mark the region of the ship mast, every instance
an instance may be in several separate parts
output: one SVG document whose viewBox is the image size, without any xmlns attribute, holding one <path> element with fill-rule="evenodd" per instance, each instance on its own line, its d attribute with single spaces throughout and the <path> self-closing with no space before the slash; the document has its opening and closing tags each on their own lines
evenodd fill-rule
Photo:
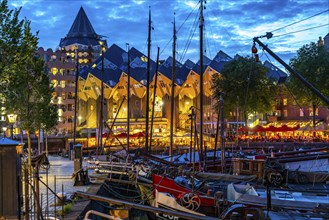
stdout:
<svg viewBox="0 0 329 220">
<path fill-rule="evenodd" d="M 151 41 L 151 11 L 149 7 L 149 12 L 148 31 L 148 47 L 147 68 L 147 72 L 146 91 L 146 115 L 145 113 L 146 120 L 145 139 L 145 147 L 146 153 L 148 153 L 152 150 L 150 149 L 149 148 L 149 114 L 148 116 L 149 110 L 149 90 L 150 72 L 150 59 Z"/>
<path fill-rule="evenodd" d="M 159 57 L 160 49 L 158 46 L 157 51 L 156 67 L 154 81 L 153 96 L 152 113 L 151 120 L 150 137 L 150 150 L 152 147 L 152 143 L 153 127 L 154 119 L 155 103 L 156 95 L 157 85 L 158 71 L 159 61 Z"/>
<path fill-rule="evenodd" d="M 100 107 L 100 111 L 99 128 L 99 144 L 100 152 L 103 153 L 103 145 L 102 137 L 103 129 L 104 115 L 103 111 L 104 113 L 103 107 L 104 109 L 104 83 L 103 85 L 104 79 L 104 46 L 102 41 L 101 43 L 101 79 L 101 92 Z M 99 154 L 99 151 L 98 152 Z"/>
<path fill-rule="evenodd" d="M 175 76 L 176 58 L 176 33 L 175 18 L 174 16 L 173 31 L 173 52 L 172 57 L 173 55 L 172 62 L 172 76 L 171 95 L 171 106 L 170 125 L 170 143 L 169 154 L 170 160 L 172 160 L 174 143 L 173 138 L 174 126 L 175 128 L 174 121 L 174 115 L 175 109 L 174 105 L 175 99 Z"/>
<path fill-rule="evenodd" d="M 128 43 L 127 44 L 127 54 L 128 58 L 127 63 L 128 68 L 127 71 L 127 78 L 128 76 L 127 83 L 127 146 L 128 156 L 129 154 L 130 146 L 129 142 L 130 144 L 130 47 Z"/>
<path fill-rule="evenodd" d="M 200 90 L 199 94 L 200 98 L 200 163 L 203 158 L 203 27 L 204 23 L 203 10 L 203 1 L 205 0 L 201 0 L 200 3 L 200 17 L 199 24 L 200 42 L 200 84 L 199 86 Z"/>
</svg>

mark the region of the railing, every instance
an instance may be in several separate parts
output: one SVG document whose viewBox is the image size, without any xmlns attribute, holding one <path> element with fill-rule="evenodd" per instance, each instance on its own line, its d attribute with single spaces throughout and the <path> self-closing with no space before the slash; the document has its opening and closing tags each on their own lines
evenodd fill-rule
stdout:
<svg viewBox="0 0 329 220">
<path fill-rule="evenodd" d="M 93 218 L 89 218 L 90 215 L 94 215 L 102 217 L 108 219 L 119 220 L 123 220 L 120 218 L 116 217 L 106 214 L 93 210 L 89 210 L 86 214 L 84 218 L 84 220 L 89 220 Z"/>
</svg>

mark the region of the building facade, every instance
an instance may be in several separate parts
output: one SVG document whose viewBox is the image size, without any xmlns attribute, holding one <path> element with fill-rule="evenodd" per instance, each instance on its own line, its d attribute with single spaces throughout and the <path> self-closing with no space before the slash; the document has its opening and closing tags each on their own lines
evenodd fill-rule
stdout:
<svg viewBox="0 0 329 220">
<path fill-rule="evenodd" d="M 156 62 L 150 59 L 150 101 L 149 112 L 146 113 L 146 89 L 147 57 L 135 48 L 131 48 L 129 52 L 114 44 L 109 47 L 94 30 L 87 16 L 81 7 L 67 36 L 60 41 L 57 51 L 39 49 L 38 53 L 42 55 L 47 63 L 50 79 L 55 88 L 52 103 L 58 107 L 59 123 L 56 129 L 56 134 L 72 136 L 75 110 L 77 110 L 77 129 L 81 137 L 95 137 L 100 126 L 104 126 L 104 132 L 127 132 L 128 108 L 127 98 L 128 94 L 128 73 L 130 73 L 130 126 L 129 130 L 132 134 L 145 131 L 146 114 L 148 115 L 155 136 L 169 137 L 171 105 L 171 97 L 174 96 L 174 131 L 179 133 L 181 137 L 187 136 L 191 129 L 190 113 L 193 107 L 200 108 L 200 64 L 188 60 L 183 64 L 176 62 L 176 77 L 173 82 L 171 73 L 173 62 L 172 56 L 160 62 L 156 73 Z M 196 128 L 198 125 L 199 118 L 203 116 L 204 132 L 210 137 L 205 139 L 205 144 L 211 144 L 211 138 L 215 133 L 218 115 L 214 110 L 215 101 L 212 97 L 212 78 L 214 74 L 219 74 L 224 65 L 234 59 L 220 50 L 212 60 L 204 55 L 203 78 L 204 85 L 203 100 L 204 115 L 200 116 L 197 112 Z M 253 118 L 253 120 L 260 120 L 269 122 L 303 120 L 305 115 L 310 113 L 308 108 L 301 110 L 286 93 L 279 93 L 273 111 Z M 278 85 L 284 83 L 288 75 L 267 61 L 264 65 L 268 70 L 268 77 L 274 77 Z M 317 120 L 328 121 L 328 109 L 319 107 L 317 111 Z M 77 71 L 78 73 L 78 106 L 75 106 L 75 88 Z M 230 121 L 236 121 L 239 112 L 234 112 L 226 118 Z M 175 93 L 171 95 L 171 86 L 174 82 Z M 327 35 L 323 40 L 325 45 L 329 44 Z M 93 143 L 88 143 L 88 146 L 96 145 L 96 138 Z M 103 125 L 102 118 L 107 125 Z M 130 58 L 130 66 L 127 65 Z"/>
<path fill-rule="evenodd" d="M 56 130 L 52 132 L 56 135 L 68 136 L 68 137 L 72 136 L 74 124 L 74 115 L 75 111 L 78 106 L 75 106 L 75 101 L 76 93 L 75 95 L 76 79 L 77 73 L 82 71 L 101 55 L 101 43 L 106 47 L 107 43 L 95 32 L 83 8 L 81 7 L 66 37 L 61 39 L 58 48 L 54 51 L 51 49 L 45 50 L 41 48 L 38 49 L 37 53 L 45 60 L 49 74 L 50 82 L 54 87 L 54 91 L 52 97 L 52 102 L 57 108 L 59 117 Z"/>
</svg>

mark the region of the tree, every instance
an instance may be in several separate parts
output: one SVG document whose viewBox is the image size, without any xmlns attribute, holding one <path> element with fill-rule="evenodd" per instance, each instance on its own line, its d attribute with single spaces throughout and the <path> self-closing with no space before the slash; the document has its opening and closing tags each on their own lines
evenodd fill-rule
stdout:
<svg viewBox="0 0 329 220">
<path fill-rule="evenodd" d="M 4 103 L 8 98 L 8 93 L 11 93 L 11 89 L 8 85 L 9 80 L 16 67 L 16 65 L 14 61 L 15 57 L 19 54 L 19 46 L 22 35 L 22 31 L 24 22 L 23 20 L 19 20 L 18 16 L 20 12 L 20 9 L 10 10 L 7 5 L 7 0 L 0 1 L 0 91 L 1 91 L 0 95 L 1 103 Z"/>
<path fill-rule="evenodd" d="M 3 0 L 0 4 L 0 93 L 1 101 L 7 112 L 12 112 L 17 114 L 21 130 L 27 131 L 28 143 L 28 170 L 31 175 L 31 138 L 30 134 L 40 127 L 40 125 L 44 125 L 48 128 L 53 126 L 53 121 L 46 119 L 46 114 L 49 114 L 49 118 L 54 119 L 56 111 L 54 112 L 50 104 L 51 95 L 52 89 L 49 85 L 49 79 L 45 69 L 45 64 L 43 60 L 36 56 L 36 52 L 38 43 L 38 37 L 31 32 L 30 21 L 26 20 L 19 20 L 20 9 L 10 10 L 7 5 L 7 0 Z M 25 197 L 25 212 L 27 216 L 29 212 L 28 196 Z M 28 187 L 25 187 L 25 193 L 28 195 Z M 42 210 L 38 209 L 38 217 Z M 29 178 L 25 181 L 27 186 Z M 36 180 L 35 185 L 39 184 Z M 38 195 L 36 198 L 38 204 Z"/>
<path fill-rule="evenodd" d="M 312 42 L 309 44 L 305 45 L 297 51 L 297 55 L 290 60 L 290 65 L 310 83 L 321 92 L 328 97 L 329 93 L 329 56 L 328 52 L 324 46 Z M 320 105 L 325 105 L 323 101 L 318 97 L 309 89 L 295 76 L 291 75 L 289 80 L 288 85 L 292 92 L 295 94 L 296 98 L 300 105 L 305 107 L 312 106 L 313 112 L 313 126 L 315 126 L 315 116 L 316 108 Z"/>
<path fill-rule="evenodd" d="M 220 94 L 223 93 L 225 114 L 226 115 L 230 112 L 235 112 L 238 107 L 241 111 L 245 121 L 247 121 L 247 117 L 249 113 L 265 113 L 271 110 L 273 105 L 275 92 L 275 84 L 266 75 L 267 69 L 262 65 L 253 61 L 253 59 L 249 57 L 238 57 L 224 66 L 220 74 L 215 76 L 213 79 L 213 97 L 219 101 Z"/>
<path fill-rule="evenodd" d="M 38 128 L 41 132 L 45 131 L 45 139 L 46 151 L 47 157 L 48 155 L 48 133 L 57 125 L 58 121 L 58 113 L 55 105 L 54 105 L 50 103 L 51 99 L 51 95 L 50 95 L 54 90 L 53 86 L 48 86 L 47 81 L 49 81 L 48 77 L 42 77 L 43 82 L 39 84 L 43 86 L 42 90 L 45 90 L 41 93 L 48 95 L 44 95 L 38 104 L 37 108 L 39 109 L 38 112 L 39 112 L 38 121 Z M 40 143 L 40 136 L 39 134 L 38 140 Z"/>
<path fill-rule="evenodd" d="M 8 112 L 15 112 L 18 116 L 18 120 L 20 123 L 20 128 L 26 131 L 28 138 L 28 143 L 29 153 L 31 152 L 31 133 L 37 130 L 42 126 L 48 129 L 55 125 L 56 112 L 50 103 L 51 98 L 51 94 L 53 90 L 49 85 L 49 79 L 46 71 L 45 70 L 45 62 L 36 55 L 36 51 L 38 47 L 38 33 L 35 35 L 31 32 L 30 21 L 26 20 L 18 21 L 19 10 L 13 11 L 8 10 L 7 1 L 3 1 L 1 4 L 1 16 L 8 19 L 4 20 L 9 24 L 4 23 L 0 24 L 5 28 L 11 26 L 15 29 L 14 34 L 7 30 L 8 34 L 4 33 L 1 33 L 1 39 L 7 39 L 7 36 L 11 36 L 12 40 L 8 40 L 13 49 L 11 56 L 9 49 L 5 51 L 11 59 L 7 59 L 7 63 L 3 65 L 3 75 L 5 78 L 2 83 L 4 90 L 3 89 L 4 104 Z M 29 165 L 31 164 L 30 158 L 29 154 Z M 1 43 L 6 44 L 6 42 Z"/>
</svg>

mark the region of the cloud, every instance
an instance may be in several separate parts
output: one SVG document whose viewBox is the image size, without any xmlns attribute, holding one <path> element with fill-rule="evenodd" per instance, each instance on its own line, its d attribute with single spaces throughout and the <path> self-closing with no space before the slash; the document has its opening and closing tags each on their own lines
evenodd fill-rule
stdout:
<svg viewBox="0 0 329 220">
<path fill-rule="evenodd" d="M 189 1 L 185 2 L 185 4 L 186 5 L 193 9 L 198 5 L 197 2 L 193 1 Z"/>
<path fill-rule="evenodd" d="M 44 11 L 40 11 L 38 10 L 33 13 L 33 14 L 38 17 L 44 16 L 45 14 L 45 12 Z"/>
<path fill-rule="evenodd" d="M 190 59 L 197 63 L 199 57 L 199 49 L 198 0 L 128 0 L 124 1 L 112 0 L 95 0 L 91 1 L 75 0 L 68 1 L 62 0 L 10 0 L 11 7 L 22 7 L 21 18 L 25 17 L 32 21 L 31 25 L 33 30 L 40 30 L 40 45 L 46 48 L 50 47 L 55 49 L 61 38 L 65 37 L 71 26 L 80 7 L 83 7 L 96 32 L 101 35 L 106 36 L 109 45 L 114 43 L 125 49 L 125 42 L 145 53 L 147 39 L 149 6 L 151 7 L 153 32 L 152 30 L 152 58 L 156 58 L 156 49 L 159 45 L 161 53 L 161 59 L 165 59 L 172 54 L 172 43 L 174 12 L 177 30 L 177 50 L 180 54 L 184 54 L 185 59 Z M 205 22 L 205 54 L 211 58 L 221 49 L 231 57 L 238 53 L 242 55 L 249 55 L 253 37 L 263 35 L 267 32 L 272 31 L 313 15 L 329 8 L 329 0 L 257 0 L 243 0 L 239 1 L 221 0 L 206 1 L 204 13 Z M 317 40 L 319 36 L 324 37 L 328 32 L 328 26 L 298 33 L 290 33 L 329 22 L 328 12 L 303 22 L 275 31 L 272 39 L 261 39 L 279 55 L 287 58 L 305 44 Z"/>
</svg>

